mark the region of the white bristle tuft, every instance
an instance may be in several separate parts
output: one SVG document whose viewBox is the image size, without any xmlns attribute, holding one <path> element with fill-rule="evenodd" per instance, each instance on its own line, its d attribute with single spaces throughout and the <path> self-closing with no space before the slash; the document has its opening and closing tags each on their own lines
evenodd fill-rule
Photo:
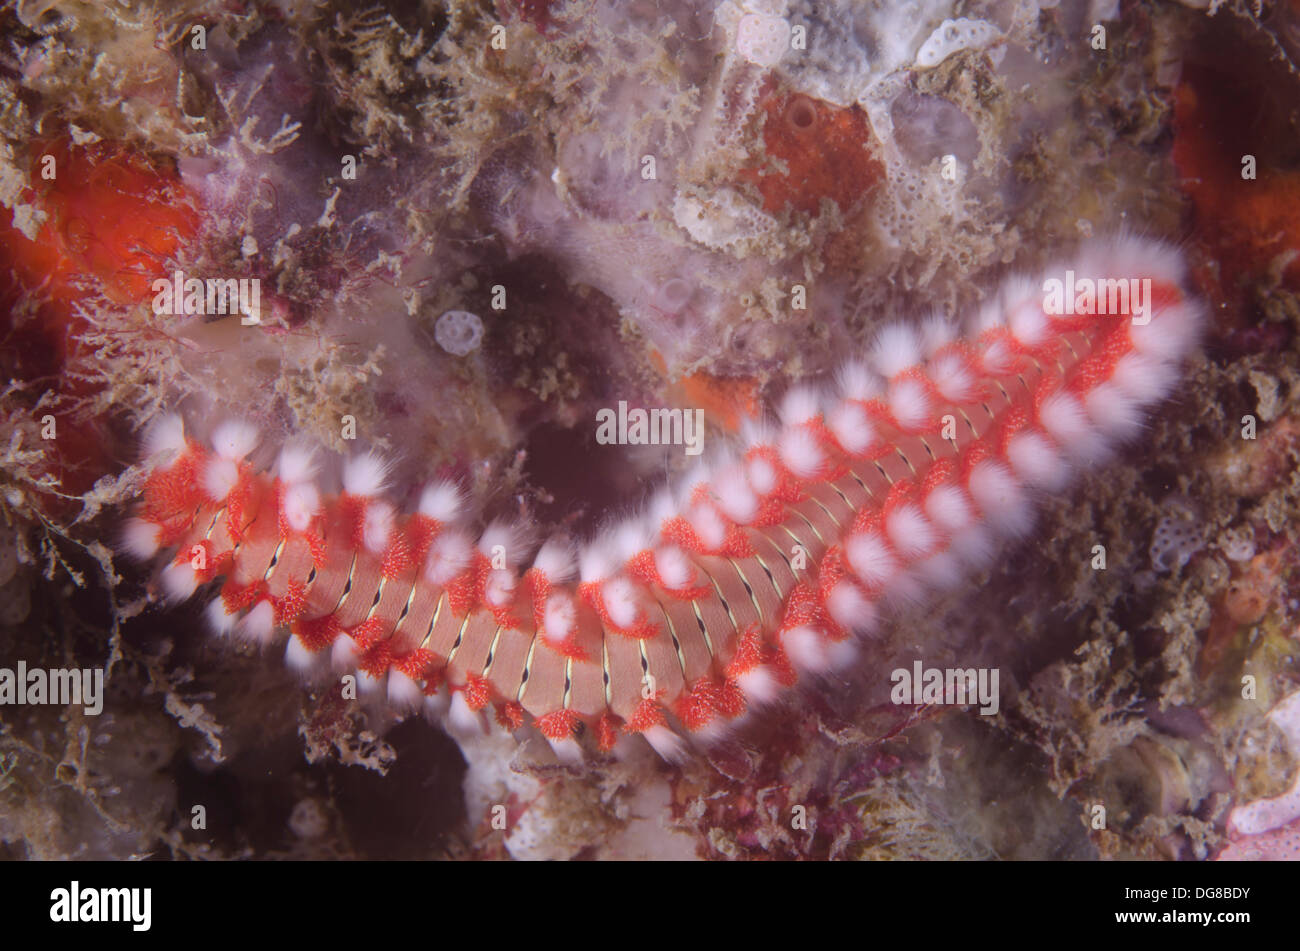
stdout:
<svg viewBox="0 0 1300 951">
<path fill-rule="evenodd" d="M 319 673 L 324 665 L 325 651 L 313 652 L 308 649 L 296 634 L 288 638 L 285 653 L 285 663 L 293 671 L 301 677 L 311 677 Z"/>
<path fill-rule="evenodd" d="M 418 709 L 423 701 L 423 690 L 419 683 L 398 669 L 392 669 L 388 672 L 387 693 L 389 703 L 397 710 L 404 713 L 412 712 Z"/>
<path fill-rule="evenodd" d="M 655 550 L 655 566 L 661 581 L 670 589 L 680 589 L 688 587 L 694 579 L 694 572 L 690 561 L 684 552 L 676 546 L 666 545 Z"/>
<path fill-rule="evenodd" d="M 261 646 L 269 643 L 275 630 L 273 605 L 267 600 L 263 599 L 253 606 L 236 625 L 236 634 Z"/>
<path fill-rule="evenodd" d="M 673 764 L 677 764 L 683 761 L 686 755 L 686 746 L 681 737 L 666 726 L 655 725 L 643 730 L 640 734 L 662 759 Z"/>
<path fill-rule="evenodd" d="M 523 564 L 529 546 L 527 529 L 521 524 L 497 520 L 489 524 L 484 530 L 478 542 L 478 548 L 481 554 L 493 561 L 495 566 L 502 557 L 507 568 L 515 569 Z"/>
<path fill-rule="evenodd" d="M 773 446 L 775 437 L 775 429 L 773 423 L 766 419 L 755 420 L 747 419 L 741 422 L 740 431 L 740 444 L 747 449 L 755 447 Z"/>
<path fill-rule="evenodd" d="M 826 461 L 825 456 L 814 435 L 804 427 L 791 427 L 783 430 L 779 442 L 779 455 L 784 465 L 798 477 L 808 479 L 816 477 L 820 472 Z"/>
<path fill-rule="evenodd" d="M 1014 353 L 1005 339 L 998 337 L 987 342 L 980 356 L 980 363 L 985 373 L 1000 376 L 1009 373 L 1014 365 Z"/>
<path fill-rule="evenodd" d="M 365 506 L 362 530 L 362 537 L 365 548 L 373 554 L 382 555 L 387 550 L 395 525 L 396 512 L 392 505 L 381 501 L 373 501 Z"/>
<path fill-rule="evenodd" d="M 964 580 L 965 572 L 959 558 L 952 551 L 940 551 L 916 565 L 914 569 L 927 586 L 942 592 L 950 591 Z"/>
<path fill-rule="evenodd" d="M 198 586 L 198 581 L 196 573 L 188 563 L 178 564 L 172 563 L 161 572 L 160 579 L 166 597 L 174 603 L 182 602 L 193 596 Z"/>
<path fill-rule="evenodd" d="M 727 527 L 722 518 L 712 506 L 702 504 L 693 506 L 687 514 L 688 521 L 706 548 L 711 549 L 718 549 L 725 543 Z"/>
<path fill-rule="evenodd" d="M 489 571 L 485 581 L 484 594 L 486 600 L 489 605 L 499 608 L 507 607 L 512 603 L 517 585 L 517 579 L 513 572 L 503 569 L 494 569 Z"/>
<path fill-rule="evenodd" d="M 956 341 L 958 334 L 957 328 L 952 321 L 940 314 L 933 314 L 922 321 L 920 329 L 920 336 L 922 353 L 927 358 L 932 357 L 940 350 Z"/>
<path fill-rule="evenodd" d="M 386 695 L 387 671 L 377 676 L 365 670 L 357 670 L 356 675 L 356 680 L 359 697 L 363 700 L 373 702 Z"/>
<path fill-rule="evenodd" d="M 909 379 L 897 380 L 890 385 L 888 392 L 888 404 L 891 412 L 902 428 L 906 430 L 924 429 L 930 421 L 932 409 L 930 396 L 921 380 Z"/>
<path fill-rule="evenodd" d="M 230 420 L 219 425 L 214 432 L 211 440 L 214 451 L 220 458 L 234 462 L 242 460 L 252 452 L 259 440 L 259 434 L 255 427 L 242 421 Z"/>
<path fill-rule="evenodd" d="M 546 638 L 554 645 L 565 644 L 576 629 L 576 606 L 571 596 L 566 593 L 555 593 L 548 598 L 543 608 L 543 625 Z"/>
<path fill-rule="evenodd" d="M 447 715 L 448 725 L 455 734 L 466 737 L 483 735 L 487 732 L 485 720 L 481 713 L 474 711 L 469 707 L 463 690 L 453 691 Z"/>
<path fill-rule="evenodd" d="M 909 570 L 899 572 L 892 580 L 889 586 L 881 594 L 882 599 L 889 608 L 896 610 L 910 608 L 923 604 L 926 600 L 927 588 L 926 578 L 920 572 Z"/>
<path fill-rule="evenodd" d="M 894 550 L 906 561 L 916 560 L 931 552 L 938 543 L 938 534 L 916 505 L 908 503 L 894 508 L 884 519 L 885 532 Z"/>
<path fill-rule="evenodd" d="M 1052 492 L 1061 490 L 1069 482 L 1070 470 L 1061 453 L 1049 439 L 1037 431 L 1024 430 L 1012 437 L 1007 444 L 1006 455 L 1016 476 L 1033 487 Z"/>
<path fill-rule="evenodd" d="M 546 541 L 541 547 L 534 558 L 532 567 L 554 584 L 564 584 L 574 579 L 577 575 L 576 555 L 572 543 L 564 538 L 553 538 Z"/>
<path fill-rule="evenodd" d="M 422 714 L 430 721 L 436 723 L 445 722 L 448 718 L 451 700 L 450 693 L 447 689 L 439 689 L 435 693 L 425 693 Z"/>
<path fill-rule="evenodd" d="M 787 657 L 798 670 L 815 674 L 823 673 L 830 668 L 830 658 L 826 639 L 818 632 L 806 626 L 799 626 L 784 632 L 781 636 L 781 643 Z"/>
<path fill-rule="evenodd" d="M 426 579 L 435 585 L 444 586 L 466 569 L 472 558 L 473 544 L 465 534 L 459 531 L 444 531 L 439 534 L 431 544 L 424 572 Z"/>
<path fill-rule="evenodd" d="M 360 655 L 357 644 L 350 635 L 345 633 L 336 637 L 330 646 L 330 666 L 336 673 L 346 673 L 354 670 Z"/>
<path fill-rule="evenodd" d="M 595 541 L 583 548 L 579 555 L 579 574 L 582 582 L 598 582 L 606 580 L 618 570 L 619 562 L 607 541 Z"/>
<path fill-rule="evenodd" d="M 1033 507 L 1025 497 L 1022 488 L 1010 470 L 1001 463 L 987 458 L 976 464 L 971 471 L 968 483 L 970 492 L 986 521 L 995 529 L 1001 533 L 1012 536 L 1023 534 L 1031 526 L 1033 519 Z"/>
<path fill-rule="evenodd" d="M 227 498 L 238 482 L 239 470 L 236 462 L 220 457 L 209 458 L 203 469 L 201 481 L 204 492 L 211 501 L 222 502 Z"/>
<path fill-rule="evenodd" d="M 992 534 L 984 525 L 976 524 L 953 536 L 950 545 L 951 552 L 972 570 L 980 570 L 988 566 L 995 555 L 997 550 Z"/>
<path fill-rule="evenodd" d="M 151 458 L 166 452 L 182 453 L 186 447 L 186 437 L 183 419 L 179 415 L 169 414 L 156 420 L 148 429 L 144 438 L 145 458 Z"/>
<path fill-rule="evenodd" d="M 817 393 L 813 388 L 800 386 L 789 390 L 782 399 L 778 415 L 782 423 L 787 426 L 801 425 L 817 418 L 820 412 L 820 401 Z"/>
<path fill-rule="evenodd" d="M 766 666 L 760 665 L 736 676 L 734 680 L 749 702 L 755 706 L 763 706 L 774 702 L 780 694 L 780 684 L 772 670 Z"/>
<path fill-rule="evenodd" d="M 1013 336 L 1025 347 L 1034 348 L 1042 345 L 1051 331 L 1049 318 L 1043 311 L 1041 292 L 1024 279 L 1016 279 L 1008 284 L 1002 295 L 1007 315 L 1007 324 Z"/>
<path fill-rule="evenodd" d="M 826 650 L 830 670 L 842 670 L 857 666 L 860 656 L 860 647 L 858 641 L 852 637 L 841 640 L 828 642 Z"/>
<path fill-rule="evenodd" d="M 927 368 L 928 377 L 932 380 L 940 394 L 951 403 L 958 404 L 969 401 L 975 394 L 975 378 L 966 362 L 960 355 L 953 353 L 944 353 L 933 359 Z"/>
<path fill-rule="evenodd" d="M 897 558 L 883 538 L 877 532 L 867 532 L 850 536 L 846 544 L 845 553 L 850 566 L 858 578 L 871 590 L 881 590 L 897 575 L 899 567 Z"/>
<path fill-rule="evenodd" d="M 758 516 L 759 500 L 746 480 L 744 470 L 737 466 L 729 466 L 718 473 L 713 482 L 714 493 L 718 506 L 727 517 L 737 524 L 748 525 Z"/>
<path fill-rule="evenodd" d="M 1142 404 L 1148 404 L 1160 399 L 1172 390 L 1178 376 L 1177 367 L 1139 353 L 1129 352 L 1118 360 L 1110 379 L 1123 393 Z"/>
<path fill-rule="evenodd" d="M 652 531 L 656 537 L 661 530 L 663 523 L 677 515 L 679 511 L 677 501 L 673 493 L 667 489 L 661 489 L 652 496 L 646 512 L 646 520 Z"/>
<path fill-rule="evenodd" d="M 629 628 L 635 625 L 641 613 L 642 600 L 638 587 L 627 578 L 615 577 L 605 582 L 602 586 L 601 591 L 603 602 L 611 620 L 616 625 L 623 628 Z"/>
<path fill-rule="evenodd" d="M 871 448 L 876 438 L 875 429 L 870 418 L 862 406 L 858 402 L 847 401 L 840 404 L 831 411 L 827 419 L 827 425 L 843 449 L 850 455 L 859 455 Z"/>
<path fill-rule="evenodd" d="M 160 545 L 161 530 L 159 526 L 140 518 L 132 517 L 125 524 L 121 538 L 122 548 L 133 558 L 143 561 L 153 558 L 158 552 Z"/>
<path fill-rule="evenodd" d="M 872 346 L 869 359 L 875 370 L 887 379 L 891 379 L 920 362 L 922 353 L 920 341 L 915 331 L 907 324 L 895 324 L 884 327 L 880 330 Z"/>
<path fill-rule="evenodd" d="M 777 488 L 778 480 L 777 470 L 769 460 L 758 456 L 753 456 L 745 464 L 746 477 L 752 489 L 760 496 L 765 497 Z"/>
<path fill-rule="evenodd" d="M 287 524 L 293 531 L 306 532 L 321 509 L 320 493 L 315 486 L 307 482 L 289 484 L 284 488 L 281 498 L 281 509 Z"/>
<path fill-rule="evenodd" d="M 1083 405 L 1075 396 L 1063 390 L 1048 396 L 1039 408 L 1039 420 L 1044 430 L 1071 458 L 1088 461 L 1093 459 L 1104 444 L 1104 440 L 1090 422 Z"/>
<path fill-rule="evenodd" d="M 640 518 L 630 518 L 621 522 L 612 530 L 611 539 L 614 557 L 621 562 L 629 559 L 652 546 L 655 533 L 649 522 Z"/>
<path fill-rule="evenodd" d="M 923 505 L 928 517 L 945 532 L 950 533 L 961 530 L 972 522 L 974 515 L 965 492 L 956 485 L 948 484 L 934 487 L 926 496 Z"/>
<path fill-rule="evenodd" d="M 1143 415 L 1137 403 L 1129 397 L 1115 384 L 1106 381 L 1092 388 L 1084 398 L 1085 409 L 1090 419 L 1098 429 L 1105 433 L 1110 440 L 1126 443 L 1142 429 Z"/>
<path fill-rule="evenodd" d="M 726 720 L 721 717 L 716 717 L 690 731 L 690 735 L 696 744 L 706 747 L 721 741 L 735 732 L 737 720 Z"/>
<path fill-rule="evenodd" d="M 422 491 L 418 505 L 419 513 L 442 524 L 448 524 L 457 520 L 463 512 L 464 501 L 460 488 L 456 483 L 448 481 L 439 481 L 426 486 Z"/>
<path fill-rule="evenodd" d="M 884 381 L 865 364 L 855 361 L 850 361 L 842 366 L 837 375 L 837 387 L 842 397 L 849 400 L 865 402 L 877 397 L 884 391 Z"/>
<path fill-rule="evenodd" d="M 367 498 L 378 496 L 384 489 L 388 478 L 389 462 L 374 451 L 349 458 L 343 465 L 342 476 L 343 489 L 349 495 Z"/>
<path fill-rule="evenodd" d="M 711 478 L 711 469 L 700 462 L 691 467 L 677 487 L 676 494 L 680 508 L 686 508 L 691 504 L 699 490 L 708 491 Z"/>
<path fill-rule="evenodd" d="M 559 761 L 565 765 L 574 766 L 580 765 L 584 759 L 582 748 L 575 738 L 567 737 L 558 740 L 547 738 L 548 743 Z"/>
<path fill-rule="evenodd" d="M 875 628 L 877 621 L 877 613 L 874 605 L 857 585 L 848 579 L 842 579 L 832 587 L 826 598 L 827 611 L 835 622 L 847 630 L 860 634 L 868 633 Z"/>
<path fill-rule="evenodd" d="M 982 304 L 969 324 L 969 336 L 975 338 L 991 330 L 999 329 L 1006 325 L 1002 302 L 996 298 Z"/>
<path fill-rule="evenodd" d="M 290 445 L 283 448 L 279 455 L 277 463 L 277 475 L 282 482 L 288 485 L 310 482 L 317 476 L 317 466 L 314 454 L 308 447 Z"/>
<path fill-rule="evenodd" d="M 1136 351 L 1146 356 L 1170 363 L 1177 363 L 1196 345 L 1202 334 L 1206 315 L 1201 305 L 1195 302 L 1187 301 L 1180 304 L 1164 308 L 1144 324 L 1131 324 L 1130 329 L 1130 338 Z"/>
<path fill-rule="evenodd" d="M 209 626 L 214 634 L 220 637 L 228 637 L 233 630 L 238 619 L 238 613 L 228 613 L 222 598 L 218 596 L 208 604 L 204 613 Z"/>
<path fill-rule="evenodd" d="M 1152 279 L 1153 283 L 1184 284 L 1187 272 L 1186 265 L 1181 255 L 1172 244 L 1122 233 L 1091 241 L 1083 245 L 1078 251 L 1076 271 L 1082 274 L 1115 274 L 1136 275 Z"/>
</svg>

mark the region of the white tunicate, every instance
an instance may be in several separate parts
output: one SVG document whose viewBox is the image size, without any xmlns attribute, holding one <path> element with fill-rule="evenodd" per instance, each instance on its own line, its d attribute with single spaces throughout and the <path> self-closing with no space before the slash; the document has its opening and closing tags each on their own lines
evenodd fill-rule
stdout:
<svg viewBox="0 0 1300 951">
<path fill-rule="evenodd" d="M 984 21 L 962 17 L 955 20 L 945 20 L 924 42 L 917 53 L 916 65 L 921 68 L 931 68 L 938 65 L 953 53 L 970 48 L 980 48 L 990 43 L 1001 35 L 995 26 Z"/>
<path fill-rule="evenodd" d="M 893 123 L 895 141 L 904 155 L 918 166 L 923 166 L 947 154 L 952 154 L 967 164 L 977 159 L 980 149 L 979 134 L 975 125 L 958 106 L 938 96 L 920 94 L 908 89 L 895 98 L 890 107 L 890 116 Z"/>
<path fill-rule="evenodd" d="M 459 310 L 451 310 L 442 314 L 436 322 L 434 335 L 436 341 L 445 351 L 458 356 L 465 356 L 480 346 L 483 330 L 482 320 L 471 312 Z"/>
<path fill-rule="evenodd" d="M 1248 526 L 1229 529 L 1222 534 L 1218 543 L 1220 548 L 1230 560 L 1238 562 L 1250 561 L 1256 555 L 1256 547 L 1252 530 Z"/>
<path fill-rule="evenodd" d="M 304 840 L 312 840 L 322 838 L 329 831 L 329 818 L 322 804 L 318 799 L 309 797 L 298 801 L 293 808 L 288 820 L 288 825 L 295 836 Z"/>
<path fill-rule="evenodd" d="M 789 22 L 785 18 L 753 13 L 741 17 L 737 30 L 737 50 L 744 59 L 753 64 L 763 67 L 771 67 L 779 61 L 789 47 L 791 30 Z"/>
</svg>

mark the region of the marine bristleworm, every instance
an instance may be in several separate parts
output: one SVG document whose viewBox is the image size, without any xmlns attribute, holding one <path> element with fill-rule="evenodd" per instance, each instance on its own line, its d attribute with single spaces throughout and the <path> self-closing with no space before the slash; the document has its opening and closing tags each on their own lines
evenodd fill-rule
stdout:
<svg viewBox="0 0 1300 951">
<path fill-rule="evenodd" d="M 1070 264 L 1073 272 L 1142 283 L 1141 309 L 1066 307 L 1048 299 L 1056 271 L 1006 281 L 963 329 L 942 318 L 882 329 L 864 360 L 844 366 L 833 388 L 796 388 L 786 395 L 774 424 L 753 423 L 736 451 L 659 494 L 642 515 L 602 533 L 579 552 L 557 538 L 532 551 L 517 527 L 496 522 L 474 536 L 458 489 L 442 482 L 426 487 L 415 512 L 403 516 L 384 496 L 382 459 L 364 454 L 343 464 L 341 492 L 329 496 L 317 485 L 311 453 L 285 447 L 272 471 L 256 472 L 248 461 L 258 435 L 240 422 L 220 425 L 208 449 L 189 438 L 177 417 L 153 427 L 147 451 L 161 455 L 126 533 L 128 547 L 140 557 L 172 553 L 160 579 L 170 599 L 185 600 L 210 580 L 226 578 L 207 614 L 216 628 L 268 644 L 284 636 L 289 666 L 308 674 L 355 672 L 362 687 L 408 709 L 422 705 L 463 729 L 484 728 L 488 706 L 508 730 L 534 725 L 563 757 L 577 756 L 585 743 L 607 751 L 624 736 L 638 734 L 667 758 L 681 754 L 686 737 L 707 741 L 808 674 L 849 664 L 881 611 L 950 585 L 993 558 L 998 540 L 1030 531 L 1034 493 L 1061 491 L 1077 468 L 1098 464 L 1142 426 L 1144 408 L 1168 394 L 1180 377 L 1180 362 L 1198 341 L 1203 313 L 1186 288 L 1180 254 L 1160 243 L 1126 238 L 1087 244 Z"/>
</svg>

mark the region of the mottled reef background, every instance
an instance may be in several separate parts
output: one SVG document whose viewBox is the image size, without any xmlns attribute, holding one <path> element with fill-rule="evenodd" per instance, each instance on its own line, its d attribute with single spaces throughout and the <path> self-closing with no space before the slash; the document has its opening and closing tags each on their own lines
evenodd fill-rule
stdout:
<svg viewBox="0 0 1300 951">
<path fill-rule="evenodd" d="M 1300 685 L 1300 360 L 1300 3 L 753 0 L 714 4 L 641 0 L 393 0 L 364 10 L 352 2 L 29 0 L 0 4 L 0 663 L 110 669 L 104 715 L 54 707 L 0 707 L 0 857 L 31 857 L 1213 857 L 1226 847 L 1229 809 L 1293 787 L 1300 753 L 1265 714 Z M 679 452 L 594 445 L 594 410 L 620 401 L 707 408 L 712 453 L 741 413 L 770 403 L 787 383 L 826 375 L 886 318 L 973 308 L 1003 275 L 1049 262 L 1078 239 L 1126 228 L 1180 242 L 1213 313 L 1207 349 L 1138 445 L 1046 506 L 1035 535 L 965 589 L 896 620 L 856 673 L 777 710 L 710 756 L 673 768 L 651 758 L 566 770 L 540 741 L 488 740 L 462 748 L 419 718 L 395 725 L 332 692 L 309 694 L 270 656 L 212 642 L 194 605 L 163 610 L 148 573 L 114 553 L 122 511 L 145 475 L 135 463 L 137 430 L 158 412 L 181 408 L 193 422 L 242 415 L 276 438 L 298 432 L 341 451 L 340 417 L 354 416 L 360 443 L 396 452 L 400 486 L 429 473 L 459 476 L 488 515 L 516 513 L 590 532 L 687 461 Z M 887 702 L 888 670 L 917 658 L 932 666 L 999 666 L 1002 712 L 901 711 Z M 262 279 L 263 326 L 154 315 L 146 289 L 172 270 Z M 807 49 L 782 55 L 737 40 L 741 16 L 807 27 Z M 463 356 L 439 346 L 436 318 L 452 308 L 481 316 L 481 345 Z M 1300 837 L 1292 830 L 1230 847 L 1283 856 Z M 484 821 L 490 803 L 509 806 L 505 833 Z M 1087 822 L 1096 803 L 1108 808 L 1104 831 Z M 792 285 L 807 287 L 807 310 L 792 308 Z M 1107 546 L 1106 571 L 1089 566 L 1097 543 Z M 1257 418 L 1258 439 L 1242 439 L 1243 415 Z M 806 807 L 808 829 L 791 828 L 793 806 Z M 1257 698 L 1242 700 L 1242 676 L 1256 677 Z M 43 156 L 56 158 L 56 180 L 40 178 Z M 206 807 L 206 830 L 192 829 L 193 805 Z"/>
</svg>

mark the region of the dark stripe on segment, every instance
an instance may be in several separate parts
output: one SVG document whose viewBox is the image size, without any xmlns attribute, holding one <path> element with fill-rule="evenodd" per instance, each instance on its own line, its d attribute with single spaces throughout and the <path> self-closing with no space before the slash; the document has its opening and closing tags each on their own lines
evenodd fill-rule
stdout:
<svg viewBox="0 0 1300 951">
<path fill-rule="evenodd" d="M 741 581 L 755 609 L 758 613 L 763 631 L 770 636 L 774 635 L 781 622 L 784 599 L 772 580 L 770 573 L 761 568 L 758 557 L 746 559 L 747 565 L 731 560 L 731 564 Z M 753 567 L 757 565 L 762 569 L 755 571 Z"/>
<path fill-rule="evenodd" d="M 527 677 L 521 686 L 521 702 L 527 712 L 537 718 L 564 708 L 566 688 L 567 658 L 535 641 L 535 646 L 528 660 L 526 671 Z"/>
<path fill-rule="evenodd" d="M 671 597 L 659 603 L 672 632 L 679 654 L 680 664 L 685 681 L 689 684 L 710 672 L 713 658 L 712 651 L 700 627 L 694 607 L 687 601 Z"/>
<path fill-rule="evenodd" d="M 642 664 L 641 642 L 606 629 L 604 633 L 606 669 L 609 679 L 608 688 L 609 706 L 619 716 L 626 720 L 632 716 L 641 701 L 644 676 Z M 667 646 L 666 638 L 654 638 L 658 642 Z"/>
<path fill-rule="evenodd" d="M 687 667 L 681 641 L 677 634 L 675 625 L 663 602 L 656 597 L 655 600 L 659 610 L 663 615 L 667 631 L 684 678 L 689 682 L 686 676 Z"/>
<path fill-rule="evenodd" d="M 356 626 L 373 616 L 383 581 L 378 560 L 360 552 L 354 561 L 349 580 L 349 586 L 335 613 L 338 617 L 340 625 L 345 630 Z"/>
<path fill-rule="evenodd" d="M 514 628 L 502 628 L 491 650 L 492 660 L 489 671 L 484 671 L 497 694 L 509 700 L 516 700 L 521 689 L 523 675 L 536 635 Z"/>
</svg>

